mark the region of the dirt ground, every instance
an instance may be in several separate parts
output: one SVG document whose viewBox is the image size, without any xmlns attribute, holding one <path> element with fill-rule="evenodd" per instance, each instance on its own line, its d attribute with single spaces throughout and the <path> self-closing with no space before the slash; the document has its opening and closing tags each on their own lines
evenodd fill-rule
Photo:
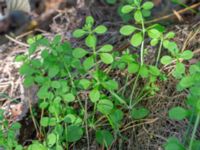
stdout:
<svg viewBox="0 0 200 150">
<path fill-rule="evenodd" d="M 102 39 L 102 43 L 109 40 L 110 43 L 115 45 L 116 50 L 121 49 L 126 43 L 120 35 L 116 32 L 121 24 L 123 24 L 113 12 L 116 8 L 112 6 L 109 10 L 103 3 L 94 3 L 92 8 L 86 8 L 84 4 L 84 0 L 79 0 L 79 5 L 75 8 L 68 9 L 64 11 L 58 11 L 56 15 L 52 18 L 52 22 L 50 25 L 50 30 L 46 31 L 43 29 L 38 28 L 33 31 L 22 34 L 15 38 L 9 37 L 9 42 L 0 46 L 0 108 L 7 110 L 6 116 L 10 123 L 16 121 L 22 120 L 24 121 L 27 115 L 28 110 L 28 106 L 24 107 L 23 103 L 27 96 L 37 100 L 34 89 L 30 89 L 32 94 L 28 96 L 26 90 L 23 86 L 23 77 L 19 75 L 18 70 L 21 64 L 21 63 L 15 61 L 16 55 L 27 53 L 28 46 L 25 41 L 26 37 L 33 35 L 35 32 L 39 32 L 46 37 L 52 39 L 57 34 L 61 34 L 64 40 L 75 41 L 71 36 L 71 32 L 77 27 L 81 25 L 86 15 L 91 14 L 98 20 L 97 24 L 102 23 L 109 27 L 110 31 L 108 36 Z M 183 122 L 179 122 L 171 121 L 168 117 L 168 111 L 171 107 L 179 105 L 180 106 L 185 106 L 184 99 L 187 95 L 184 93 L 180 93 L 176 92 L 176 80 L 171 79 L 160 86 L 160 90 L 156 95 L 145 100 L 142 104 L 150 110 L 151 114 L 148 118 L 138 122 L 137 121 L 132 123 L 132 128 L 122 132 L 129 138 L 123 142 L 120 138 L 113 147 L 113 149 L 146 150 L 162 150 L 162 146 L 166 141 L 169 136 L 175 136 L 180 138 L 184 136 L 184 133 L 187 127 L 187 121 Z M 192 20 L 188 20 L 186 14 L 186 20 L 174 22 L 171 26 L 168 26 L 168 30 L 176 32 L 176 36 L 175 40 L 182 49 L 189 49 L 194 52 L 195 56 L 188 64 L 192 64 L 200 60 L 200 21 L 196 16 Z M 46 11 L 53 9 L 58 0 L 51 0 Z M 91 149 L 97 149 L 99 148 L 93 140 L 92 142 Z M 154 57 L 154 50 L 152 47 L 152 57 Z M 197 134 L 200 138 L 200 129 Z M 81 145 L 77 144 L 74 148 L 78 147 Z M 104 15 L 108 13 L 110 15 Z M 112 39 L 111 37 L 117 37 Z M 30 138 L 27 135 L 26 138 Z"/>
</svg>

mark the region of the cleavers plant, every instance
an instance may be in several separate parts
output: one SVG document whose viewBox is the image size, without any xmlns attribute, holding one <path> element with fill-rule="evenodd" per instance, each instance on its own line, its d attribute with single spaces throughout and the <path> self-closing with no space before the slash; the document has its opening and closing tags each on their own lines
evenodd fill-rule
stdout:
<svg viewBox="0 0 200 150">
<path fill-rule="evenodd" d="M 183 86 L 188 79 L 185 77 L 185 67 L 182 61 L 192 59 L 192 52 L 188 50 L 182 52 L 178 49 L 176 44 L 170 40 L 176 35 L 172 32 L 165 33 L 165 28 L 158 24 L 147 26 L 145 23 L 145 18 L 150 16 L 153 3 L 148 1 L 144 2 L 141 0 L 131 0 L 121 8 L 121 14 L 128 14 L 134 18 L 134 25 L 130 24 L 122 26 L 119 32 L 125 37 L 130 36 L 130 47 L 121 53 L 115 51 L 113 45 L 107 43 L 102 45 L 99 36 L 107 33 L 107 28 L 103 25 L 96 25 L 94 18 L 90 16 L 86 17 L 85 24 L 81 29 L 76 29 L 73 33 L 73 37 L 84 40 L 84 45 L 80 47 L 74 47 L 68 42 L 63 42 L 62 38 L 58 35 L 51 41 L 39 35 L 28 40 L 29 50 L 27 55 L 20 55 L 15 59 L 24 62 L 19 71 L 24 77 L 24 87 L 36 86 L 38 90 L 37 94 L 39 111 L 37 116 L 31 113 L 33 119 L 35 123 L 35 129 L 40 140 L 36 140 L 27 146 L 28 150 L 59 150 L 70 149 L 78 141 L 82 142 L 87 140 L 87 145 L 89 150 L 91 139 L 90 134 L 95 132 L 95 136 L 96 142 L 108 149 L 116 142 L 118 137 L 125 139 L 122 134 L 132 126 L 130 123 L 126 124 L 125 119 L 129 121 L 144 119 L 150 112 L 145 108 L 138 105 L 144 98 L 155 94 L 159 89 L 157 82 L 165 79 L 165 74 L 158 69 L 162 50 L 167 49 L 173 56 L 162 56 L 161 63 L 168 65 L 173 62 L 177 64 L 171 73 L 178 79 L 182 78 L 179 89 L 194 87 L 197 82 L 193 83 L 188 87 Z M 158 48 L 153 64 L 149 64 L 145 62 L 145 58 L 148 58 L 149 45 Z M 116 76 L 112 76 L 112 71 L 120 70 L 125 73 L 125 81 L 121 84 Z M 7 143 L 1 142 L 0 145 L 5 148 L 14 148 L 23 149 L 17 142 Z M 172 118 L 175 111 L 187 112 L 187 118 L 189 113 L 182 108 L 177 108 L 170 111 Z M 191 74 L 197 72 L 198 66 L 191 66 Z M 196 131 L 194 131 L 192 141 L 190 141 L 190 147 L 195 146 L 194 136 Z M 2 131 L 1 137 L 8 137 Z M 170 141 L 165 147 L 168 150 Z M 197 125 L 199 121 L 198 116 L 196 123 Z M 116 1 L 108 1 L 107 2 L 113 3 Z M 192 116 L 197 116 L 194 112 Z M 17 129 L 20 127 L 17 123 Z M 10 131 L 13 131 L 11 126 Z M 10 139 L 14 139 L 13 135 L 11 138 Z"/>
</svg>

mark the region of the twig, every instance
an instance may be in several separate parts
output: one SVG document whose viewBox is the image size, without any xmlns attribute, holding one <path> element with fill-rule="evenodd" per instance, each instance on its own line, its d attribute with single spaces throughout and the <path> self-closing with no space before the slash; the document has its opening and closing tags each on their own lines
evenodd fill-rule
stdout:
<svg viewBox="0 0 200 150">
<path fill-rule="evenodd" d="M 182 52 L 185 50 L 188 44 L 189 42 L 190 44 L 190 40 L 191 41 L 196 37 L 200 30 L 200 26 L 195 32 L 191 31 L 187 37 L 187 38 L 184 43 L 181 51 Z"/>
<path fill-rule="evenodd" d="M 158 18 L 145 22 L 145 24 L 148 24 L 156 22 L 163 20 L 168 19 L 175 16 L 174 12 L 173 14 L 172 12 L 171 14 Z M 182 9 L 176 12 L 179 14 L 183 14 L 181 13 L 187 12 L 187 11 L 197 7 L 200 6 L 200 2 L 197 3 L 186 8 Z"/>
<path fill-rule="evenodd" d="M 16 39 L 20 39 L 34 32 L 34 30 L 32 30 L 27 32 L 26 32 L 16 37 Z"/>
<path fill-rule="evenodd" d="M 129 129 L 133 128 L 137 126 L 140 126 L 146 124 L 151 124 L 157 121 L 158 120 L 160 119 L 158 118 L 153 118 L 155 119 L 150 119 L 145 122 L 144 122 L 137 124 L 132 125 L 122 129 L 120 132 L 124 132 L 128 130 Z"/>
<path fill-rule="evenodd" d="M 13 38 L 8 35 L 5 35 L 6 38 L 20 45 L 27 47 L 29 47 L 29 45 L 19 41 Z"/>
<path fill-rule="evenodd" d="M 195 54 L 196 54 L 200 53 L 200 49 L 198 49 L 192 52 Z"/>
</svg>

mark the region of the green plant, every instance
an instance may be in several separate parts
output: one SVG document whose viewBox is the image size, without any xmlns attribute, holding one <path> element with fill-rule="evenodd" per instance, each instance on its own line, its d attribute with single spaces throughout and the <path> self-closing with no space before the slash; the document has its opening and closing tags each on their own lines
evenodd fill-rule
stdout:
<svg viewBox="0 0 200 150">
<path fill-rule="evenodd" d="M 175 78 L 180 80 L 179 84 L 177 86 L 177 90 L 180 91 L 186 90 L 188 94 L 186 103 L 189 107 L 187 109 L 182 107 L 176 107 L 172 108 L 169 112 L 169 117 L 172 119 L 179 121 L 186 119 L 190 120 L 189 121 L 189 125 L 185 136 L 185 139 L 182 139 L 182 143 L 176 138 L 169 138 L 165 146 L 165 150 L 176 149 L 184 150 L 186 149 L 191 150 L 195 150 L 199 149 L 200 145 L 200 141 L 195 139 L 195 133 L 197 132 L 197 128 L 199 124 L 200 119 L 199 106 L 199 96 L 200 90 L 199 92 L 200 78 L 199 79 L 200 71 L 200 63 L 197 63 L 189 67 L 189 72 L 187 72 L 185 65 L 183 62 L 185 60 L 189 60 L 193 57 L 193 53 L 190 50 L 180 51 L 175 43 L 171 42 L 167 42 L 166 46 L 171 54 L 173 56 L 163 56 L 161 60 L 161 61 L 164 65 L 168 65 L 174 62 L 175 66 L 172 70 L 172 74 Z M 193 126 L 193 130 L 191 132 L 191 130 L 192 125 Z"/>
<path fill-rule="evenodd" d="M 106 44 L 102 45 L 99 36 L 107 33 L 107 28 L 103 25 L 96 25 L 93 17 L 88 16 L 83 27 L 73 32 L 73 37 L 83 40 L 85 44 L 81 47 L 74 47 L 68 42 L 63 42 L 61 36 L 56 35 L 52 41 L 39 35 L 33 38 L 28 39 L 29 50 L 27 55 L 20 55 L 15 59 L 24 62 L 19 71 L 24 77 L 24 84 L 26 88 L 35 85 L 38 87 L 37 96 L 39 100 L 38 105 L 39 109 L 36 116 L 31 109 L 31 116 L 33 120 L 37 134 L 42 139 L 33 141 L 27 146 L 28 150 L 32 150 L 36 149 L 41 150 L 60 150 L 69 149 L 77 142 L 86 139 L 88 148 L 90 145 L 90 132 L 95 133 L 95 138 L 98 143 L 107 149 L 111 148 L 118 137 L 123 137 L 122 132 L 132 127 L 131 123 L 124 122 L 125 119 L 129 121 L 134 120 L 138 121 L 148 116 L 150 111 L 143 107 L 138 105 L 144 98 L 155 94 L 159 89 L 158 82 L 164 80 L 165 74 L 158 68 L 162 51 L 164 49 L 168 49 L 172 56 L 166 55 L 160 60 L 163 64 L 168 65 L 173 62 L 176 64 L 171 73 L 178 79 L 182 79 L 180 83 L 179 89 L 188 88 L 184 84 L 188 79 L 184 79 L 186 72 L 182 61 L 191 59 L 193 55 L 191 51 L 180 51 L 175 43 L 170 41 L 176 35 L 172 32 L 165 32 L 165 28 L 158 24 L 147 26 L 144 21 L 151 13 L 153 6 L 152 2 L 144 2 L 140 0 L 129 0 L 127 4 L 121 7 L 122 13 L 130 15 L 135 20 L 135 25 L 125 25 L 120 28 L 120 33 L 125 36 L 130 36 L 130 40 L 131 47 L 123 52 L 116 52 L 111 44 Z M 190 115 L 188 110 L 178 107 L 170 111 L 170 117 L 180 120 Z M 158 48 L 156 57 L 155 55 L 155 64 L 149 64 L 145 61 L 145 57 L 148 57 L 148 45 Z M 117 70 L 125 73 L 125 81 L 114 76 L 111 73 Z M 14 144 L 4 144 L 11 149 L 17 147 L 22 148 L 17 144 L 14 134 L 12 140 Z M 178 140 L 174 139 L 170 139 L 172 146 Z M 192 148 L 197 142 L 192 140 Z M 133 54 L 132 50 L 138 50 L 138 53 Z M 196 73 L 194 65 L 191 72 Z M 177 119 L 174 113 L 180 113 Z M 106 1 L 112 4 L 117 1 Z M 4 133 L 2 137 L 7 136 Z M 178 146 L 182 144 L 178 143 Z"/>
<path fill-rule="evenodd" d="M 17 141 L 17 133 L 18 133 L 21 126 L 19 123 L 13 123 L 10 127 L 8 120 L 7 121 L 4 117 L 4 110 L 1 109 L 0 112 L 0 128 L 1 126 L 0 135 L 0 148 L 2 148 L 6 150 L 10 150 L 13 149 L 18 150 L 22 150 L 23 148 Z"/>
<path fill-rule="evenodd" d="M 131 115 L 133 119 L 141 119 L 147 116 L 149 111 L 143 108 L 136 109 L 135 107 L 143 98 L 142 94 L 146 89 L 154 91 L 153 87 L 157 77 L 161 74 L 157 67 L 144 65 L 140 66 L 136 59 L 137 55 L 127 53 L 118 58 L 114 54 L 112 45 L 106 44 L 102 46 L 98 46 L 98 35 L 103 34 L 107 31 L 106 27 L 102 25 L 96 26 L 93 18 L 90 15 L 86 20 L 85 24 L 82 29 L 78 29 L 73 32 L 73 36 L 77 38 L 84 38 L 86 47 L 84 48 L 72 48 L 69 42 L 61 42 L 61 36 L 56 36 L 52 42 L 40 36 L 28 40 L 30 46 L 28 55 L 21 55 L 16 58 L 17 61 L 23 61 L 23 65 L 20 69 L 20 73 L 24 76 L 24 85 L 28 87 L 36 84 L 38 87 L 37 95 L 39 99 L 40 117 L 40 121 L 35 123 L 35 127 L 39 135 L 45 138 L 43 142 L 38 143 L 38 141 L 33 142 L 29 147 L 30 150 L 35 148 L 40 149 L 58 149 L 69 148 L 70 143 L 78 141 L 85 135 L 88 136 L 91 129 L 96 132 L 96 139 L 98 143 L 103 145 L 108 148 L 110 147 L 117 137 L 121 135 L 120 130 L 122 126 L 123 117 L 126 110 L 130 110 Z M 110 74 L 101 68 L 101 64 L 106 65 L 109 69 L 114 69 L 117 64 L 117 68 L 124 63 L 129 66 L 128 68 L 130 75 L 136 72 L 142 77 L 149 78 L 149 81 L 135 99 L 135 103 L 131 104 L 132 100 L 129 100 L 120 94 L 118 81 L 111 78 Z M 104 129 L 105 118 L 111 129 Z M 42 49 L 41 53 L 37 57 L 33 56 Z M 86 97 L 82 98 L 82 93 L 87 93 Z M 32 114 L 32 118 L 37 121 L 36 117 Z M 89 147 L 89 140 L 87 136 L 87 138 Z M 90 107 L 86 104 L 90 103 Z M 133 97 L 133 91 L 131 96 Z"/>
</svg>

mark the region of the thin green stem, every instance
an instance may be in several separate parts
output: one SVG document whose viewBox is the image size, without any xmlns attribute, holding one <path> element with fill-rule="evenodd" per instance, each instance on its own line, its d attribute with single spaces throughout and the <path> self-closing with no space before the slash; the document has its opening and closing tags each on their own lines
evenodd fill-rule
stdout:
<svg viewBox="0 0 200 150">
<path fill-rule="evenodd" d="M 132 101 L 133 101 L 133 96 L 135 92 L 135 90 L 138 82 L 138 79 L 139 79 L 139 70 L 133 85 L 133 87 L 132 87 L 131 95 L 130 95 L 130 101 L 129 101 L 129 105 L 131 107 L 132 104 Z M 140 69 L 139 69 L 140 70 Z"/>
<path fill-rule="evenodd" d="M 109 91 L 112 95 L 113 96 L 121 103 L 126 105 L 127 106 L 128 106 L 125 100 L 124 100 L 118 95 L 113 91 L 109 90 Z"/>
<path fill-rule="evenodd" d="M 74 83 L 73 78 L 70 72 L 67 68 L 66 66 L 66 68 L 67 72 L 69 76 L 71 84 L 74 89 L 76 89 L 76 87 Z M 78 101 L 80 106 L 81 106 L 82 110 L 84 110 L 84 107 L 79 97 L 77 96 Z"/>
<path fill-rule="evenodd" d="M 144 21 L 142 18 L 141 25 L 142 23 L 142 28 L 143 40 L 141 45 L 140 54 L 141 67 L 144 63 L 144 45 L 145 31 Z"/>
<path fill-rule="evenodd" d="M 192 112 L 192 113 L 189 120 L 189 125 L 188 125 L 184 138 L 185 136 L 183 143 L 185 146 L 187 142 L 187 140 L 191 132 L 192 126 L 192 120 L 193 122 L 195 115 L 195 111 L 193 107 Z"/>
<path fill-rule="evenodd" d="M 194 127 L 191 138 L 189 146 L 189 150 L 192 150 L 193 145 L 195 137 L 196 132 L 199 124 L 200 118 L 200 114 L 198 114 L 196 119 Z"/>
<path fill-rule="evenodd" d="M 127 82 L 128 84 L 129 75 L 129 73 L 126 78 L 124 89 L 123 88 L 122 95 L 124 96 L 126 89 L 128 85 Z"/>
<path fill-rule="evenodd" d="M 162 49 L 163 41 L 163 37 L 160 42 L 159 49 L 158 48 L 158 53 L 155 66 L 157 67 L 160 59 Z"/>
<path fill-rule="evenodd" d="M 96 47 L 94 47 L 92 48 L 93 52 L 94 58 L 95 63 L 96 71 L 98 71 L 98 69 L 97 56 Z"/>
<path fill-rule="evenodd" d="M 94 125 L 95 112 L 96 112 L 97 104 L 96 102 L 95 102 L 92 115 L 92 122 Z"/>
<path fill-rule="evenodd" d="M 144 63 L 144 40 L 141 45 L 140 54 L 141 67 Z"/>
<path fill-rule="evenodd" d="M 146 93 L 135 101 L 135 103 L 131 106 L 132 108 L 136 106 L 142 99 L 143 101 L 143 98 L 147 96 L 149 93 L 148 92 Z"/>
</svg>

